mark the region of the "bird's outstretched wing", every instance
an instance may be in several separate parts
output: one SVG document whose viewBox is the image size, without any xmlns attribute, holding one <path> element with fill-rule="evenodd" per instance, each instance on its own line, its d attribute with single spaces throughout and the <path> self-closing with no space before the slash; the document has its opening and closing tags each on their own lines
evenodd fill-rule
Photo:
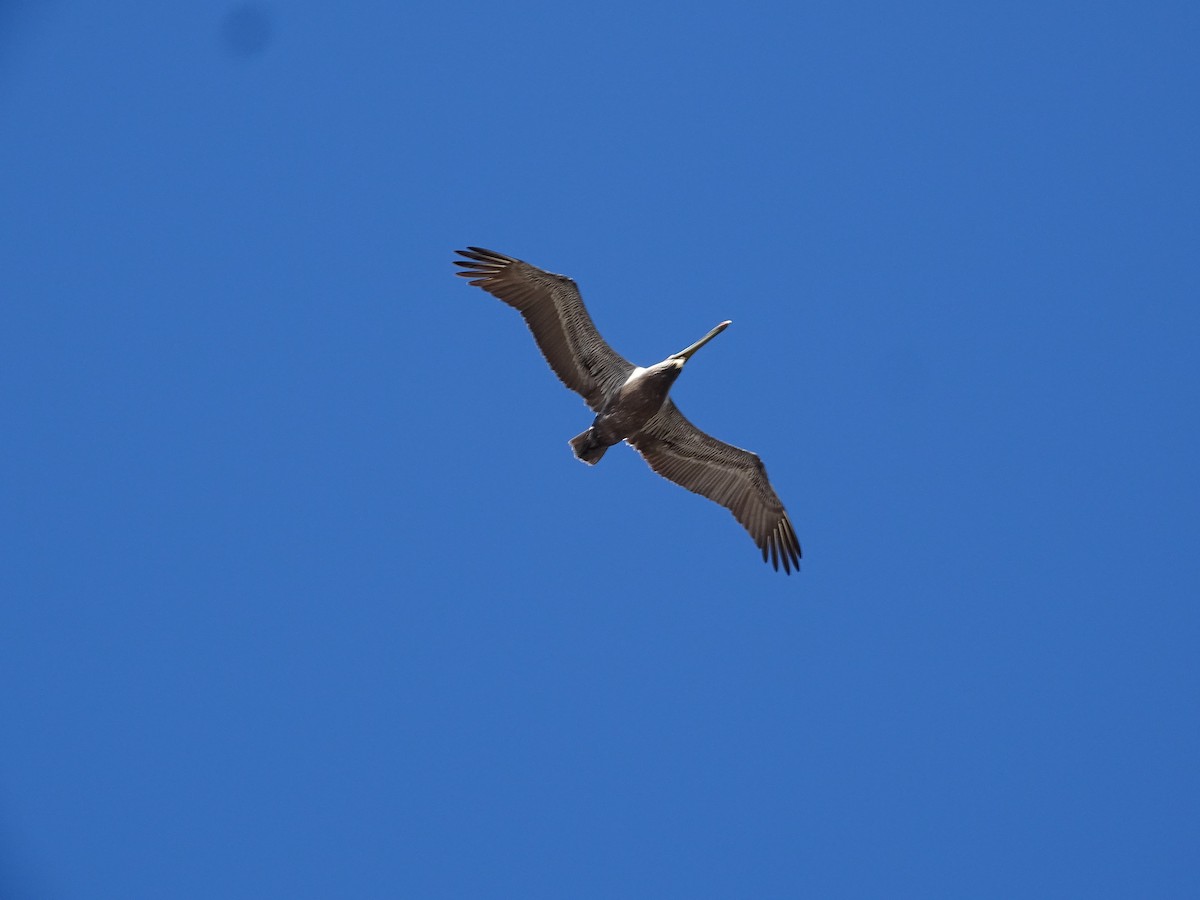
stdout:
<svg viewBox="0 0 1200 900">
<path fill-rule="evenodd" d="M 781 561 L 786 573 L 799 568 L 801 550 L 798 539 L 784 507 L 769 482 L 765 468 L 757 455 L 722 442 L 701 431 L 682 415 L 669 398 L 661 409 L 643 428 L 628 439 L 655 472 L 680 485 L 728 508 L 762 551 L 763 559 L 778 569 Z"/>
<path fill-rule="evenodd" d="M 568 277 L 547 272 L 522 261 L 478 247 L 455 251 L 466 259 L 453 261 L 465 270 L 456 273 L 520 311 L 544 356 L 565 386 L 582 395 L 593 411 L 599 412 L 608 394 L 624 383 L 635 366 L 613 350 L 599 333 L 585 307 L 576 283 Z"/>
</svg>

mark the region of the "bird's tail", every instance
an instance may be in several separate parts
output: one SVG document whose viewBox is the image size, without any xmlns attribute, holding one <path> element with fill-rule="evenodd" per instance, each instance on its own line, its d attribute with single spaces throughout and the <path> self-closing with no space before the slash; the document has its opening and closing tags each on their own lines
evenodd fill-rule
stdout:
<svg viewBox="0 0 1200 900">
<path fill-rule="evenodd" d="M 573 438 L 569 442 L 577 458 L 589 465 L 595 465 L 609 448 L 597 439 L 593 428 L 590 428 Z"/>
</svg>

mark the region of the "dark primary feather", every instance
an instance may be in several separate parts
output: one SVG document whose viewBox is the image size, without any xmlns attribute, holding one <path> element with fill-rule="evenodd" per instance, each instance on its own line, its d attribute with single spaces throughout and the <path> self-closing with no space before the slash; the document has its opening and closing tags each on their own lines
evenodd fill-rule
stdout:
<svg viewBox="0 0 1200 900">
<path fill-rule="evenodd" d="M 548 363 L 566 386 L 582 395 L 593 411 L 599 412 L 608 394 L 622 384 L 635 367 L 612 349 L 600 335 L 585 307 L 577 286 L 570 278 L 548 272 L 519 260 L 478 247 L 455 251 L 466 259 L 453 261 L 465 270 L 456 273 L 520 311 Z"/>
<path fill-rule="evenodd" d="M 802 549 L 785 509 L 769 482 L 765 468 L 757 455 L 722 442 L 701 431 L 683 416 L 669 398 L 659 413 L 641 430 L 628 439 L 655 472 L 684 487 L 726 507 L 750 534 L 764 556 L 777 570 L 781 561 L 786 573 L 798 568 Z"/>
</svg>

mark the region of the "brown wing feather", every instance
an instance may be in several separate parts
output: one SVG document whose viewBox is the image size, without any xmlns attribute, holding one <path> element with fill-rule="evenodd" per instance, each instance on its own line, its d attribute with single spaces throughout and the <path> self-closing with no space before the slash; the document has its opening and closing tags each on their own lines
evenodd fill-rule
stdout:
<svg viewBox="0 0 1200 900">
<path fill-rule="evenodd" d="M 520 311 L 546 360 L 564 384 L 581 395 L 594 411 L 599 412 L 607 395 L 622 384 L 635 367 L 612 349 L 597 331 L 574 281 L 568 277 L 551 273 L 519 260 L 478 247 L 455 251 L 466 259 L 453 261 L 465 270 L 456 273 Z"/>
<path fill-rule="evenodd" d="M 769 559 L 776 570 L 781 562 L 786 572 L 799 568 L 802 548 L 784 507 L 769 482 L 765 468 L 756 454 L 722 442 L 701 431 L 682 415 L 669 398 L 659 413 L 641 430 L 628 439 L 654 471 L 670 480 L 727 508 L 750 534 L 762 552 L 764 561 Z"/>
</svg>

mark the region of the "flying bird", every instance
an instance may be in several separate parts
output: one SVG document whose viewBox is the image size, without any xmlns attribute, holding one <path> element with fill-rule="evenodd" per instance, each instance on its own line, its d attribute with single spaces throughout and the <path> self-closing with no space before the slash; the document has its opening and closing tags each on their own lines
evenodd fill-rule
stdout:
<svg viewBox="0 0 1200 900">
<path fill-rule="evenodd" d="M 610 447 L 624 440 L 635 448 L 656 473 L 729 509 L 777 571 L 781 562 L 786 573 L 799 568 L 801 549 L 794 529 L 758 455 L 712 438 L 685 418 L 667 394 L 691 357 L 732 323 L 724 320 L 697 342 L 649 367 L 636 366 L 612 349 L 596 329 L 573 279 L 539 269 L 529 263 L 478 247 L 458 251 L 457 274 L 520 311 L 543 355 L 562 382 L 582 396 L 596 416 L 589 428 L 569 441 L 577 458 L 593 466 Z"/>
</svg>

